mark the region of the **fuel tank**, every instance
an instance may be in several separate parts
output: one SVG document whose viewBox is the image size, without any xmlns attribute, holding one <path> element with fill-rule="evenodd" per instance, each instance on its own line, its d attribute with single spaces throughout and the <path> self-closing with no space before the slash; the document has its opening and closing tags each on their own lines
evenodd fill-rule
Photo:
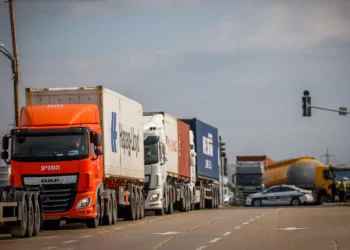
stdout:
<svg viewBox="0 0 350 250">
<path fill-rule="evenodd" d="M 266 189 L 267 188 L 274 185 L 285 184 L 294 185 L 302 187 L 313 187 L 315 184 L 315 179 L 316 167 L 324 164 L 317 160 L 313 157 L 301 157 L 299 158 L 295 158 L 279 161 L 269 166 L 269 169 L 264 172 L 263 179 L 264 184 Z"/>
</svg>

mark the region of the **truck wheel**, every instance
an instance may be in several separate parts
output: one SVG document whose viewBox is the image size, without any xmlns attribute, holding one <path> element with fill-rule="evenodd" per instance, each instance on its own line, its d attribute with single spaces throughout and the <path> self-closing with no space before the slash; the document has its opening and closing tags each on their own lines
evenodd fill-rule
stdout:
<svg viewBox="0 0 350 250">
<path fill-rule="evenodd" d="M 141 210 L 140 197 L 138 192 L 136 191 L 138 190 L 134 190 L 134 194 L 136 198 L 136 220 L 142 219 L 141 218 Z"/>
<path fill-rule="evenodd" d="M 136 213 L 137 209 L 136 198 L 138 197 L 135 197 L 135 193 L 134 192 L 130 200 L 129 215 L 128 221 L 129 220 L 133 221 L 136 220 Z M 134 189 L 130 189 L 132 190 Z M 130 191 L 132 192 L 134 191 Z"/>
<path fill-rule="evenodd" d="M 319 194 L 318 199 L 318 204 L 321 205 L 327 202 L 328 198 L 327 195 L 324 194 L 324 193 L 320 193 L 322 194 Z"/>
<path fill-rule="evenodd" d="M 38 194 L 36 197 L 35 195 L 34 210 L 34 227 L 33 236 L 37 236 L 39 234 L 41 226 L 42 221 L 41 220 L 41 214 L 39 202 L 40 202 L 39 200 L 40 198 Z"/>
<path fill-rule="evenodd" d="M 261 207 L 262 204 L 260 200 L 258 199 L 254 200 L 253 201 L 253 206 L 256 207 Z"/>
<path fill-rule="evenodd" d="M 204 194 L 205 191 L 203 187 L 201 190 L 201 210 L 204 210 L 205 208 L 205 192 Z"/>
<path fill-rule="evenodd" d="M 99 201 L 96 205 L 96 210 L 97 214 L 96 218 L 92 218 L 87 220 L 86 223 L 87 227 L 90 228 L 97 228 L 99 225 L 101 212 L 100 210 L 100 206 Z"/>
<path fill-rule="evenodd" d="M 14 201 L 19 203 L 22 207 L 22 219 L 13 223 L 11 223 L 10 230 L 9 230 L 12 237 L 24 237 L 27 231 L 28 225 L 28 209 L 26 196 L 24 192 L 17 191 L 15 194 Z"/>
<path fill-rule="evenodd" d="M 34 228 L 34 219 L 35 215 L 34 210 L 34 205 L 32 200 L 32 196 L 30 194 L 27 202 L 28 206 L 28 217 L 27 228 L 26 234 L 25 236 L 29 238 L 33 236 Z"/>
<path fill-rule="evenodd" d="M 113 193 L 112 196 L 112 222 L 113 225 L 117 223 L 118 217 L 118 207 L 115 193 Z"/>
<path fill-rule="evenodd" d="M 165 215 L 166 201 L 165 194 L 163 194 L 163 204 L 162 209 L 159 209 L 155 211 L 155 213 L 157 216 L 161 216 Z"/>
<path fill-rule="evenodd" d="M 169 203 L 168 207 L 167 214 L 172 214 L 173 212 L 173 197 L 172 186 L 169 191 Z"/>
<path fill-rule="evenodd" d="M 185 212 L 189 212 L 190 210 L 190 193 L 188 188 L 186 188 L 186 207 Z"/>
<path fill-rule="evenodd" d="M 301 203 L 299 199 L 297 198 L 296 198 L 292 200 L 291 203 L 292 206 L 299 206 Z"/>
<path fill-rule="evenodd" d="M 139 188 L 140 198 L 141 215 L 141 219 L 143 219 L 145 216 L 145 206 L 144 195 L 142 191 L 142 188 Z"/>
<path fill-rule="evenodd" d="M 113 203 L 112 197 L 110 194 L 106 200 L 107 200 L 107 206 L 105 208 L 103 219 L 103 225 L 112 225 L 112 221 L 113 217 L 112 212 L 113 214 L 113 205 L 112 201 Z"/>
</svg>

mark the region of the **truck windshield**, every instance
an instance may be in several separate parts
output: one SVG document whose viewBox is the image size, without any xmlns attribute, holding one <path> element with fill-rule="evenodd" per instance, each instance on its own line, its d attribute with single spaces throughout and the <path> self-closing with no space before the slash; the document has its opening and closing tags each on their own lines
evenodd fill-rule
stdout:
<svg viewBox="0 0 350 250">
<path fill-rule="evenodd" d="M 344 178 L 344 180 L 348 181 L 349 179 L 350 181 L 350 169 L 347 169 L 343 170 L 334 170 L 333 172 L 333 176 L 334 180 L 339 181 Z"/>
<path fill-rule="evenodd" d="M 88 157 L 88 139 L 87 135 L 62 135 L 22 136 L 14 135 L 12 138 L 12 159 L 19 161 L 48 161 L 69 160 L 80 159 Z"/>
<path fill-rule="evenodd" d="M 260 174 L 238 174 L 237 177 L 237 184 L 240 185 L 258 185 L 262 184 L 262 175 Z"/>
<path fill-rule="evenodd" d="M 159 162 L 158 149 L 158 144 L 154 144 L 150 145 L 145 145 L 144 148 L 144 161 L 145 165 L 149 165 L 158 163 Z"/>
</svg>

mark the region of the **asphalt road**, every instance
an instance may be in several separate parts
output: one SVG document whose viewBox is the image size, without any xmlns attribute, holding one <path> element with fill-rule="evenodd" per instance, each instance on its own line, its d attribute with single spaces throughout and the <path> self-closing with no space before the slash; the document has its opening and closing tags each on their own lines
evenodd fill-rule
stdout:
<svg viewBox="0 0 350 250">
<path fill-rule="evenodd" d="M 149 216 L 143 220 L 132 222 L 119 221 L 113 226 L 102 226 L 96 229 L 88 229 L 80 225 L 65 226 L 60 230 L 42 232 L 39 237 L 19 239 L 14 239 L 9 236 L 0 236 L 0 250 L 28 249 L 47 250 L 61 249 L 68 250 L 93 249 L 127 249 L 150 250 L 163 249 L 176 250 L 180 249 L 187 250 L 195 250 L 210 249 L 214 250 L 229 249 L 249 250 L 253 249 L 266 250 L 288 250 L 301 249 L 314 250 L 350 249 L 350 206 L 323 206 L 311 207 L 285 208 L 241 208 L 195 211 L 188 213 L 178 213 L 164 217 Z"/>
</svg>

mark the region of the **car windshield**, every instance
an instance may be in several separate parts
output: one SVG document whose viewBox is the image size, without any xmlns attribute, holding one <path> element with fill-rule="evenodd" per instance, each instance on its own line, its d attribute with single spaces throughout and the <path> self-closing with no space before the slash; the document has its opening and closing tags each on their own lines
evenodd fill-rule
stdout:
<svg viewBox="0 0 350 250">
<path fill-rule="evenodd" d="M 346 180 L 350 180 L 350 170 L 348 169 L 344 170 L 334 170 L 333 172 L 333 176 L 334 180 L 339 181 L 342 179 Z"/>
<path fill-rule="evenodd" d="M 145 145 L 144 148 L 144 161 L 145 165 L 149 165 L 158 163 L 159 162 L 158 145 L 159 144 L 154 144 L 150 145 Z"/>
<path fill-rule="evenodd" d="M 237 177 L 237 184 L 242 185 L 260 185 L 262 182 L 262 175 L 260 174 L 238 174 Z"/>
<path fill-rule="evenodd" d="M 25 135 L 27 136 L 19 135 L 14 135 L 12 141 L 12 159 L 19 161 L 52 161 L 66 159 L 80 159 L 84 157 L 88 157 L 88 139 L 87 134 L 83 135 L 44 135 L 40 136 L 36 135 L 35 136 Z"/>
</svg>

